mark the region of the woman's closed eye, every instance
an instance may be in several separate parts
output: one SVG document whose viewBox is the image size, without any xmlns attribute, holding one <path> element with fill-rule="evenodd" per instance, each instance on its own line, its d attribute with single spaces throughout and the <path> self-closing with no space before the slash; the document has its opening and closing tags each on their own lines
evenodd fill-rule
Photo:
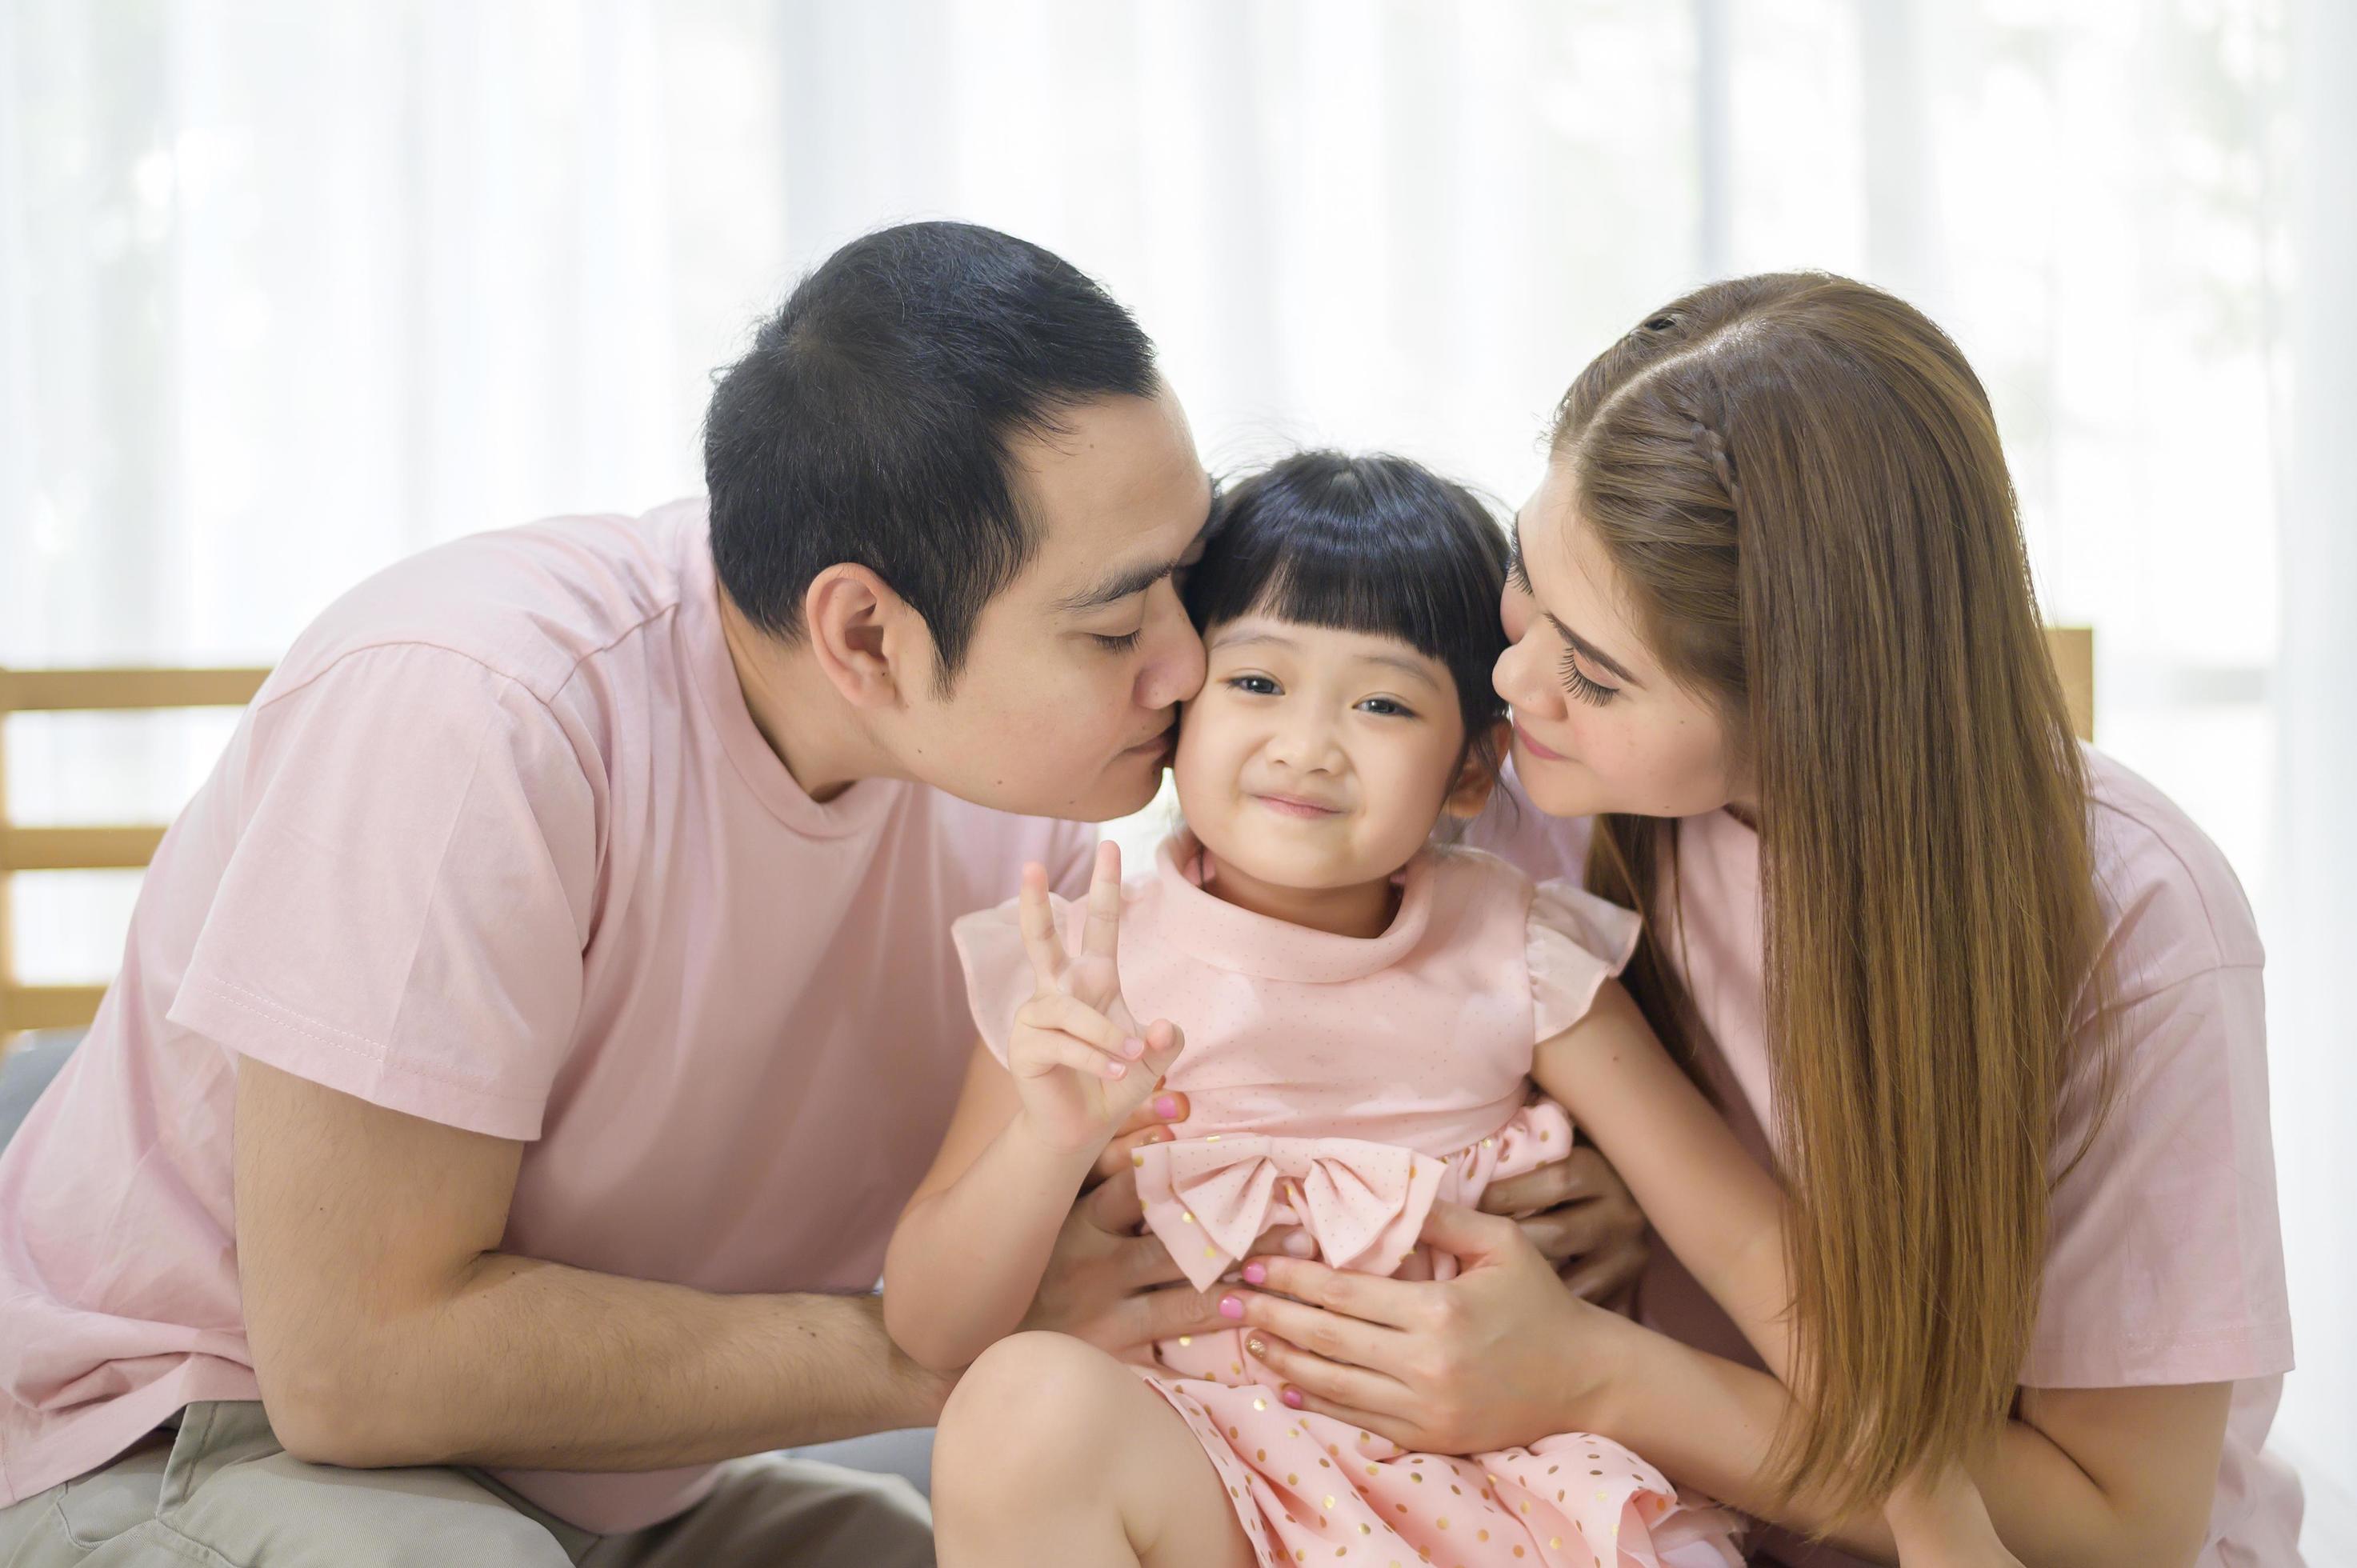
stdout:
<svg viewBox="0 0 2357 1568">
<path fill-rule="evenodd" d="M 1510 542 L 1510 553 L 1506 572 L 1507 581 L 1515 591 L 1526 596 L 1534 596 L 1534 592 L 1524 570 L 1518 540 Z"/>
<path fill-rule="evenodd" d="M 1090 633 L 1092 640 L 1101 648 L 1107 651 L 1117 653 L 1129 651 L 1136 647 L 1142 636 L 1143 627 L 1126 633 L 1117 634 Z"/>
<path fill-rule="evenodd" d="M 1608 703 L 1620 694 L 1620 688 L 1595 681 L 1580 670 L 1577 650 L 1566 646 L 1560 660 L 1560 669 L 1565 686 L 1575 698 L 1599 707 Z"/>
</svg>

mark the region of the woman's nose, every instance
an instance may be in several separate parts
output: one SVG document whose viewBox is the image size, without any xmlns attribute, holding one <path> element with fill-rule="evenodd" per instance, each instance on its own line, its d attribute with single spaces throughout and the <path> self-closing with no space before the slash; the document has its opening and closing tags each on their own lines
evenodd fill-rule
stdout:
<svg viewBox="0 0 2357 1568">
<path fill-rule="evenodd" d="M 1538 652 L 1532 646 L 1533 639 L 1523 634 L 1529 628 L 1526 618 L 1517 624 L 1515 597 L 1510 589 L 1505 603 L 1505 623 L 1510 641 L 1493 666 L 1492 683 L 1497 694 L 1517 710 L 1529 710 L 1544 705 L 1544 682 L 1535 680 L 1534 663 Z"/>
</svg>

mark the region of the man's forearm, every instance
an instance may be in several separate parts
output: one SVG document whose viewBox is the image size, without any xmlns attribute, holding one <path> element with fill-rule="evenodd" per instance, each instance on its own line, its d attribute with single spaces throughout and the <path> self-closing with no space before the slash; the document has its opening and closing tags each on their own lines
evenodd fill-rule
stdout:
<svg viewBox="0 0 2357 1568">
<path fill-rule="evenodd" d="M 325 1383 L 277 1402 L 265 1377 L 264 1394 L 282 1439 L 300 1456 L 354 1466 L 456 1463 L 544 1469 L 648 1470 L 716 1461 L 759 1451 L 933 1423 L 950 1385 L 901 1355 L 887 1337 L 875 1296 L 721 1295 L 493 1252 L 480 1257 L 434 1307 L 375 1323 L 365 1343 L 352 1345 Z"/>
</svg>

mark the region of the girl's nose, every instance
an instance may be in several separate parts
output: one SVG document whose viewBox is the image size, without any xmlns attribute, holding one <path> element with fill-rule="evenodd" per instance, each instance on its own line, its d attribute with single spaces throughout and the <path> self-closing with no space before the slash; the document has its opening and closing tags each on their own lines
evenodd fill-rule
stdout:
<svg viewBox="0 0 2357 1568">
<path fill-rule="evenodd" d="M 1272 757 L 1284 765 L 1304 772 L 1339 772 L 1343 760 L 1335 725 L 1327 715 L 1305 705 L 1280 723 L 1269 745 Z"/>
</svg>

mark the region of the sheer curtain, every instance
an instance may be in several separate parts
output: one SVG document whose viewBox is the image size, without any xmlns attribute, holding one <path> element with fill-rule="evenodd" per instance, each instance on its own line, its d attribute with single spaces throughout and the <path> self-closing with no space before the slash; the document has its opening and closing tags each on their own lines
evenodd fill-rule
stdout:
<svg viewBox="0 0 2357 1568">
<path fill-rule="evenodd" d="M 1650 306 L 1704 277 L 1778 265 L 1824 265 L 1898 288 L 1948 326 L 1988 381 L 2014 457 L 2049 612 L 2098 628 L 2101 739 L 2182 802 L 2233 858 L 2269 936 L 2278 1156 L 2302 1354 L 2277 1431 L 2311 1474 L 2318 1561 L 2357 1555 L 2357 1253 L 2327 1160 L 2357 1101 L 2351 1022 L 2328 983 L 2357 940 L 2357 837 L 2332 795 L 2357 760 L 2352 456 L 2357 128 L 2341 85 L 2357 58 L 2350 12 L 2330 0 L 1499 0 L 1475 5 L 1328 0 L 598 0 L 319 7 L 298 0 L 0 0 L 0 662 L 268 660 L 336 591 L 428 542 L 569 509 L 639 509 L 698 486 L 695 425 L 710 375 L 798 273 L 848 236 L 906 215 L 965 215 L 1039 239 L 1103 278 L 1155 333 L 1214 464 L 1234 466 L 1305 439 L 1395 447 L 1517 499 L 1536 478 L 1543 417 L 1578 365 Z M 18 720 L 9 735 L 19 814 L 79 821 L 169 811 L 211 760 L 218 721 Z M 105 971 L 129 903 L 124 878 L 21 878 L 18 931 L 43 976 Z"/>
</svg>

